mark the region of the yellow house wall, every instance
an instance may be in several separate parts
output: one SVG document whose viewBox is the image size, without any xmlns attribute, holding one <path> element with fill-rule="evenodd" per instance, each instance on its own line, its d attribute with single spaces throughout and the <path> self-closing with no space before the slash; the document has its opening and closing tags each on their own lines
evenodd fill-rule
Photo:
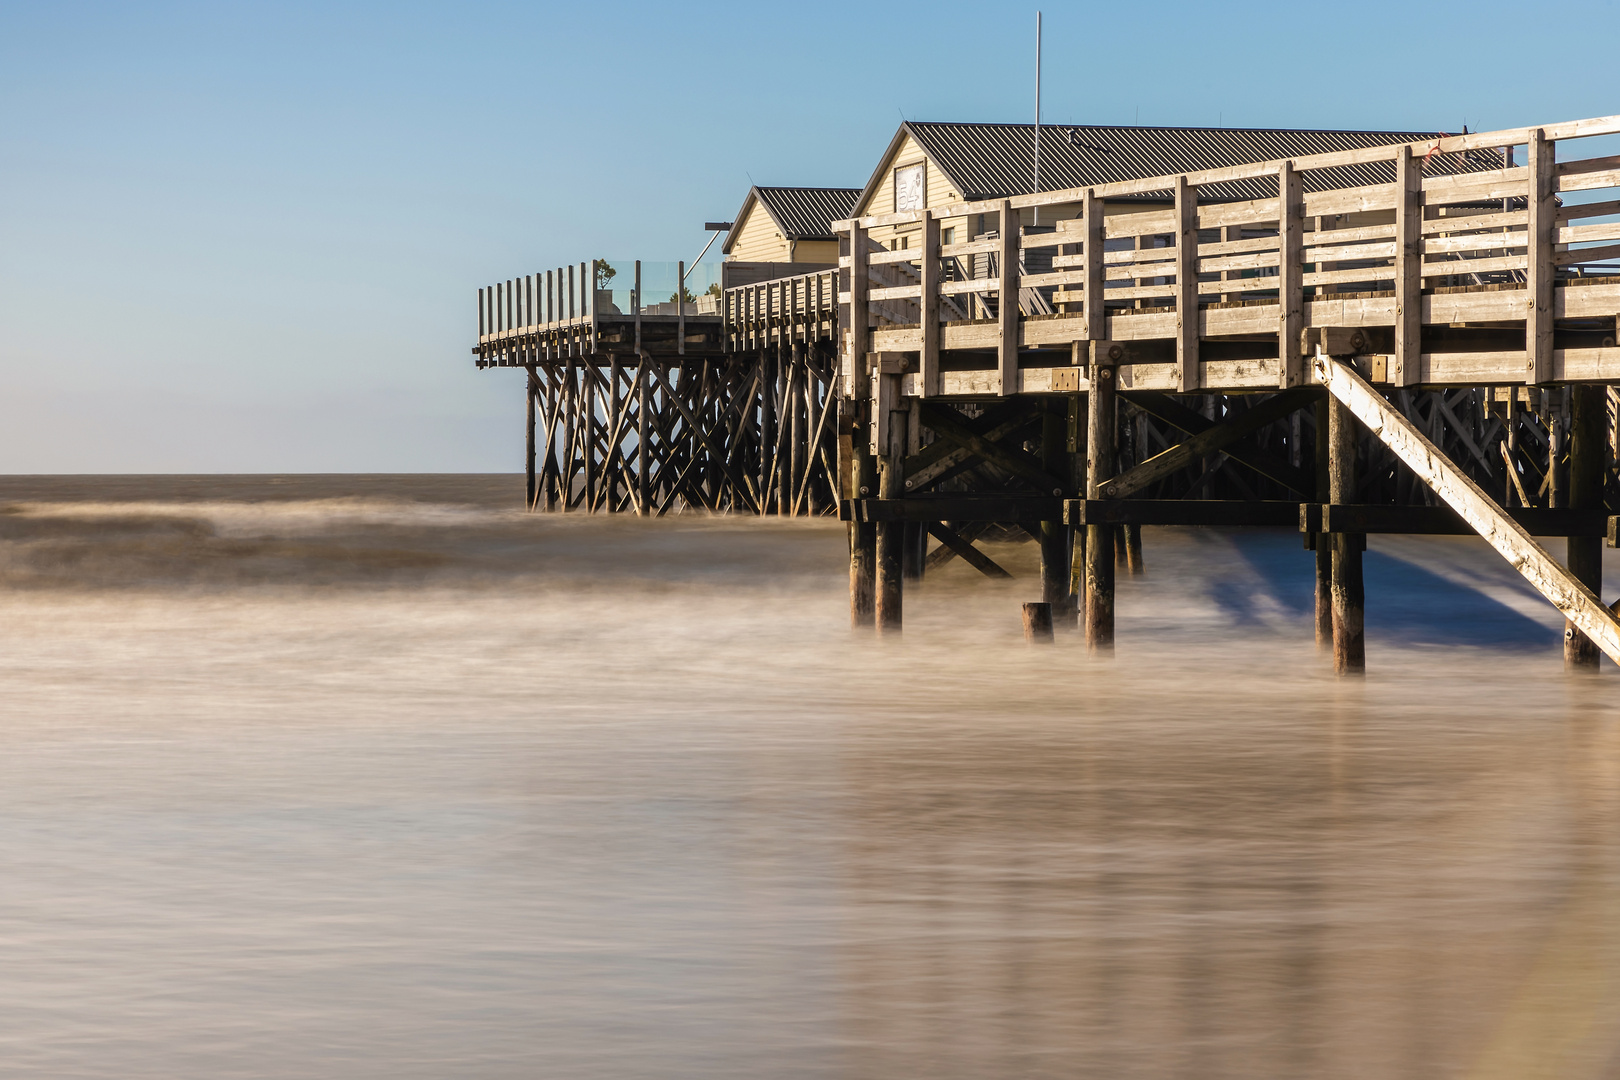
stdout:
<svg viewBox="0 0 1620 1080">
<path fill-rule="evenodd" d="M 745 220 L 736 226 L 736 238 L 727 257 L 736 261 L 781 262 L 789 261 L 788 243 L 782 238 L 768 212 L 755 200 Z"/>
</svg>

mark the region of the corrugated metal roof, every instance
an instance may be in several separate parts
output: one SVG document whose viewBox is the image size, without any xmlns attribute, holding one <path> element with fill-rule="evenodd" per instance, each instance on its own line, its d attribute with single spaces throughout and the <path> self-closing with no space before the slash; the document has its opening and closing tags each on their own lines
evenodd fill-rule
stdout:
<svg viewBox="0 0 1620 1080">
<path fill-rule="evenodd" d="M 1041 125 L 1041 190 L 1055 190 L 1436 138 L 1436 132 L 1364 131 Z M 1003 197 L 1032 191 L 1034 124 L 907 122 L 902 126 L 957 186 L 958 193 L 966 200 Z M 1313 191 L 1392 182 L 1394 163 L 1380 162 L 1307 172 L 1303 178 L 1305 191 Z M 1427 175 L 1482 171 L 1503 167 L 1494 149 L 1435 156 L 1424 169 Z M 1205 186 L 1199 192 L 1201 201 L 1275 197 L 1275 180 L 1255 179 Z"/>
<path fill-rule="evenodd" d="M 831 223 L 849 217 L 861 193 L 860 189 L 844 188 L 767 187 L 755 186 L 753 193 L 767 209 L 787 240 L 834 240 Z"/>
</svg>

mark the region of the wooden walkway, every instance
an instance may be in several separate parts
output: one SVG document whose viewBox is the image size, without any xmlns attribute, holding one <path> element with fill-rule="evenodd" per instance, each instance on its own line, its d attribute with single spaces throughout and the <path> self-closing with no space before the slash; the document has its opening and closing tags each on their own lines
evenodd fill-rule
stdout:
<svg viewBox="0 0 1620 1080">
<path fill-rule="evenodd" d="M 726 291 L 714 314 L 598 313 L 563 289 L 563 271 L 480 290 L 477 364 L 527 370 L 531 506 L 660 512 L 680 507 L 774 513 L 837 513 L 850 524 L 852 621 L 898 631 L 904 583 L 957 556 L 990 575 L 1003 573 L 974 540 L 1029 536 L 1041 546 L 1041 603 L 1059 626 L 1081 620 L 1092 648 L 1111 647 L 1114 568 L 1141 569 L 1141 525 L 1242 525 L 1298 528 L 1316 553 L 1319 637 L 1346 672 L 1362 665 L 1360 558 L 1366 532 L 1480 532 L 1571 618 L 1565 657 L 1582 666 L 1603 651 L 1620 661 L 1620 631 L 1599 598 L 1602 544 L 1620 510 L 1613 391 L 1620 382 L 1620 156 L 1582 156 L 1583 139 L 1620 133 L 1620 118 L 1603 118 L 1174 175 L 845 221 L 839 268 Z M 997 226 L 966 242 L 942 243 L 940 222 L 982 214 Z M 1275 195 L 1237 200 L 1199 197 L 1236 181 L 1268 184 Z M 884 251 L 869 236 L 898 225 L 915 230 L 911 246 Z M 1567 559 L 1555 560 L 1531 535 L 1568 537 Z M 1342 185 L 1348 167 L 1379 182 Z M 1470 171 L 1446 165 L 1466 153 Z M 1038 206 L 1047 226 L 1026 223 Z"/>
</svg>

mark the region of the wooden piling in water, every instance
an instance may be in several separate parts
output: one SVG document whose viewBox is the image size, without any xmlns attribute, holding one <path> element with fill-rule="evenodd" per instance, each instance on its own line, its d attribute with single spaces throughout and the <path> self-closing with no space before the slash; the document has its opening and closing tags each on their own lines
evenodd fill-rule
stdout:
<svg viewBox="0 0 1620 1080">
<path fill-rule="evenodd" d="M 1332 541 L 1328 534 L 1318 532 L 1311 537 L 1315 564 L 1314 593 L 1315 640 L 1320 650 L 1332 649 L 1333 637 L 1332 596 L 1332 574 L 1333 556 Z M 1332 404 L 1324 398 L 1315 405 L 1315 460 L 1316 498 L 1319 503 L 1331 502 L 1330 455 L 1330 428 L 1329 411 Z"/>
<path fill-rule="evenodd" d="M 1364 638 L 1364 593 L 1362 553 L 1365 541 L 1364 534 L 1338 532 L 1331 534 L 1332 556 L 1331 600 L 1334 667 L 1338 674 L 1359 674 L 1365 671 Z M 1329 407 L 1329 459 L 1330 501 L 1338 505 L 1355 502 L 1355 465 L 1357 422 L 1347 407 L 1334 400 Z"/>
<path fill-rule="evenodd" d="M 1023 628 L 1026 642 L 1034 644 L 1050 643 L 1054 640 L 1053 607 L 1049 602 L 1024 602 L 1022 609 Z"/>
<path fill-rule="evenodd" d="M 1568 499 L 1570 508 L 1592 510 L 1603 508 L 1603 488 L 1608 452 L 1606 388 L 1600 385 L 1576 385 L 1571 387 L 1570 448 L 1568 472 Z M 1576 579 L 1601 596 L 1603 580 L 1602 552 L 1604 539 L 1597 536 L 1572 536 L 1567 538 L 1567 568 Z M 1598 668 L 1602 656 L 1596 644 L 1567 620 L 1564 635 L 1564 657 L 1567 668 Z"/>
<path fill-rule="evenodd" d="M 538 497 L 536 463 L 537 454 L 536 433 L 536 415 L 538 404 L 538 378 L 532 366 L 527 372 L 526 403 L 525 504 L 526 510 L 531 511 L 535 509 Z"/>
<path fill-rule="evenodd" d="M 904 522 L 884 521 L 877 525 L 875 622 L 879 634 L 899 633 L 902 625 Z M 903 497 L 903 465 L 905 446 L 904 413 L 897 411 L 900 401 L 900 375 L 883 372 L 879 374 L 879 392 L 872 402 L 874 419 L 881 413 L 887 413 L 887 424 L 875 424 L 880 436 L 887 436 L 879 461 L 879 499 L 896 500 Z"/>
<path fill-rule="evenodd" d="M 1060 520 L 1045 520 L 1040 523 L 1040 571 L 1043 603 L 1049 605 L 1048 620 L 1050 624 L 1052 612 L 1068 608 L 1070 593 L 1070 527 Z M 1068 448 L 1068 430 L 1067 416 L 1061 402 L 1045 404 L 1042 416 L 1041 452 L 1043 470 L 1051 476 L 1062 478 L 1069 475 L 1072 468 Z M 1070 496 L 1071 492 L 1061 491 L 1053 493 Z"/>
<path fill-rule="evenodd" d="M 1101 485 L 1114 475 L 1116 422 L 1115 367 L 1108 351 L 1119 348 L 1113 342 L 1092 342 L 1087 422 L 1087 499 L 1101 499 Z M 1085 633 L 1087 646 L 1091 651 L 1112 650 L 1114 641 L 1114 526 L 1088 523 L 1086 527 L 1085 578 Z"/>
</svg>

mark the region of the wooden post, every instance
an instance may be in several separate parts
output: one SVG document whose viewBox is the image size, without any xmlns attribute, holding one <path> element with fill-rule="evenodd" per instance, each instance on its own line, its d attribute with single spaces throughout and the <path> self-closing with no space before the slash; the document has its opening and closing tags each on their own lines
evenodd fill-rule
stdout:
<svg viewBox="0 0 1620 1080">
<path fill-rule="evenodd" d="M 924 211 L 922 226 L 922 248 L 920 258 L 921 293 L 920 314 L 922 337 L 920 359 L 920 395 L 925 398 L 940 394 L 940 359 L 939 290 L 941 282 L 940 223 L 929 211 Z"/>
<path fill-rule="evenodd" d="M 526 482 L 525 507 L 527 511 L 533 511 L 536 506 L 538 493 L 537 488 L 536 463 L 536 418 L 538 387 L 538 378 L 532 365 L 527 371 L 526 394 L 526 439 L 525 472 Z"/>
<path fill-rule="evenodd" d="M 685 292 L 685 261 L 678 261 L 678 281 L 676 293 L 677 307 L 677 355 L 684 355 L 686 343 L 684 298 Z"/>
<path fill-rule="evenodd" d="M 1395 368 L 1390 381 L 1398 387 L 1411 387 L 1419 382 L 1421 364 L 1421 268 L 1423 260 L 1423 242 L 1421 228 L 1423 219 L 1421 167 L 1414 161 L 1410 146 L 1401 145 L 1396 155 L 1395 204 L 1396 215 L 1394 363 Z"/>
<path fill-rule="evenodd" d="M 1008 200 L 1002 200 L 999 212 L 999 295 L 998 393 L 1004 397 L 1020 391 L 1018 360 L 1019 326 L 1019 282 L 1018 266 L 1019 244 L 1019 215 Z"/>
<path fill-rule="evenodd" d="M 887 424 L 875 425 L 888 438 L 879 458 L 879 499 L 896 500 L 903 497 L 903 464 L 905 445 L 906 421 L 900 390 L 901 374 L 880 371 L 877 376 L 876 393 L 872 401 L 874 419 L 880 411 L 887 414 Z M 876 626 L 880 634 L 900 632 L 902 624 L 904 526 L 900 521 L 885 521 L 877 524 L 876 595 Z"/>
<path fill-rule="evenodd" d="M 1067 448 L 1071 463 L 1068 477 L 1073 491 L 1087 492 L 1088 401 L 1077 393 L 1067 398 Z M 1084 603 L 1086 534 L 1085 528 L 1071 526 L 1068 530 L 1070 545 L 1068 558 L 1069 574 L 1069 598 L 1065 607 L 1055 614 L 1066 627 L 1077 627 L 1080 607 Z M 1074 363 L 1078 364 L 1083 351 L 1089 358 L 1089 346 L 1078 342 L 1073 347 Z"/>
<path fill-rule="evenodd" d="M 593 512 L 599 497 L 599 473 L 596 460 L 596 440 L 597 428 L 596 405 L 596 385 L 597 371 L 594 357 L 586 357 L 581 367 L 583 420 L 582 456 L 584 495 L 584 506 L 587 512 Z"/>
<path fill-rule="evenodd" d="M 861 430 L 861 420 L 871 423 L 872 415 L 861 416 L 860 403 L 871 396 L 866 360 L 869 337 L 869 270 L 866 231 L 858 222 L 850 228 L 850 298 L 842 365 L 845 387 L 840 402 L 851 411 L 851 498 L 869 497 L 877 487 L 876 465 L 866 431 Z M 856 628 L 875 624 L 876 526 L 865 522 L 851 523 L 851 622 Z"/>
<path fill-rule="evenodd" d="M 1303 195 L 1301 178 L 1291 161 L 1283 161 L 1279 168 L 1279 321 L 1278 325 L 1280 369 L 1279 387 L 1285 389 L 1300 385 L 1303 381 L 1306 366 L 1301 347 L 1301 336 L 1304 325 L 1303 300 Z"/>
<path fill-rule="evenodd" d="M 1116 426 L 1115 365 L 1123 350 L 1119 345 L 1105 341 L 1093 341 L 1090 351 L 1087 446 L 1087 499 L 1101 499 L 1101 485 L 1114 475 L 1115 437 Z M 1086 571 L 1085 628 L 1088 649 L 1095 651 L 1112 650 L 1114 639 L 1114 531 L 1112 525 L 1087 523 L 1086 531 L 1085 567 Z"/>
<path fill-rule="evenodd" d="M 1528 149 L 1527 262 L 1526 315 L 1527 382 L 1532 385 L 1551 381 L 1553 377 L 1554 344 L 1553 337 L 1553 308 L 1554 256 L 1557 208 L 1553 187 L 1556 174 L 1555 143 L 1546 139 L 1542 128 L 1529 130 Z"/>
<path fill-rule="evenodd" d="M 637 398 L 637 514 L 644 517 L 650 514 L 649 500 L 651 496 L 649 473 L 652 459 L 649 446 L 651 410 L 647 366 L 649 359 L 645 353 L 638 351 L 637 380 L 636 392 Z M 639 262 L 638 264 L 637 300 L 639 301 Z"/>
<path fill-rule="evenodd" d="M 1312 538 L 1315 567 L 1315 640 L 1320 649 L 1331 649 L 1333 641 L 1332 584 L 1333 549 L 1330 534 L 1318 532 Z M 1330 398 L 1324 398 L 1315 405 L 1315 424 L 1316 430 L 1315 453 L 1316 498 L 1319 504 L 1331 502 L 1331 477 L 1329 465 L 1331 450 L 1329 410 L 1331 406 Z"/>
<path fill-rule="evenodd" d="M 1040 521 L 1040 569 L 1043 602 L 1049 606 L 1047 619 L 1050 624 L 1051 610 L 1066 610 L 1069 601 L 1070 553 L 1069 528 L 1060 520 Z M 1043 469 L 1052 476 L 1062 478 L 1069 474 L 1067 418 L 1061 399 L 1049 402 L 1038 398 L 1042 407 L 1041 457 Z M 1053 493 L 1071 498 L 1073 493 L 1061 489 Z"/>
<path fill-rule="evenodd" d="M 1145 571 L 1140 524 L 1129 523 L 1122 526 L 1125 552 L 1124 563 L 1131 577 L 1141 576 Z"/>
<path fill-rule="evenodd" d="M 1082 297 L 1082 318 L 1086 341 L 1093 341 L 1103 339 L 1106 333 L 1104 291 L 1105 281 L 1104 253 L 1105 243 L 1105 215 L 1103 202 L 1095 196 L 1093 189 L 1087 188 L 1082 199 L 1084 273 Z M 1074 361 L 1078 366 L 1080 353 L 1076 352 Z"/>
<path fill-rule="evenodd" d="M 1603 507 L 1603 484 L 1608 452 L 1606 388 L 1602 385 L 1572 384 L 1568 502 L 1573 509 L 1598 510 Z M 1567 564 L 1570 574 L 1593 592 L 1601 596 L 1603 581 L 1603 538 L 1595 536 L 1572 536 L 1567 539 Z M 1600 662 L 1600 652 L 1596 644 L 1567 619 L 1564 635 L 1564 659 L 1568 668 L 1596 668 Z"/>
<path fill-rule="evenodd" d="M 1362 558 L 1363 534 L 1332 533 L 1332 619 L 1334 666 L 1339 675 L 1364 673 L 1364 596 Z M 1335 504 L 1348 504 L 1355 500 L 1355 459 L 1358 423 L 1348 409 L 1335 399 L 1329 406 L 1329 459 L 1330 501 Z"/>
<path fill-rule="evenodd" d="M 1193 392 L 1201 386 L 1199 358 L 1198 255 L 1197 190 L 1188 185 L 1185 175 L 1175 177 L 1174 195 L 1177 224 L 1175 267 L 1176 361 L 1179 387 L 1182 392 Z"/>
<path fill-rule="evenodd" d="M 1025 641 L 1032 644 L 1051 643 L 1054 639 L 1053 606 L 1050 602 L 1024 602 L 1022 610 Z"/>
<path fill-rule="evenodd" d="M 570 357 L 565 361 L 561 403 L 563 411 L 563 448 L 559 472 L 560 509 L 566 513 L 572 506 L 576 420 L 577 382 L 574 360 Z"/>
<path fill-rule="evenodd" d="M 788 426 L 787 451 L 779 465 L 779 515 L 791 516 L 794 510 L 797 479 L 803 472 L 805 432 L 804 426 L 801 388 L 806 381 L 801 345 L 790 343 L 780 348 L 789 357 L 784 404 L 789 411 L 784 421 Z"/>
</svg>

